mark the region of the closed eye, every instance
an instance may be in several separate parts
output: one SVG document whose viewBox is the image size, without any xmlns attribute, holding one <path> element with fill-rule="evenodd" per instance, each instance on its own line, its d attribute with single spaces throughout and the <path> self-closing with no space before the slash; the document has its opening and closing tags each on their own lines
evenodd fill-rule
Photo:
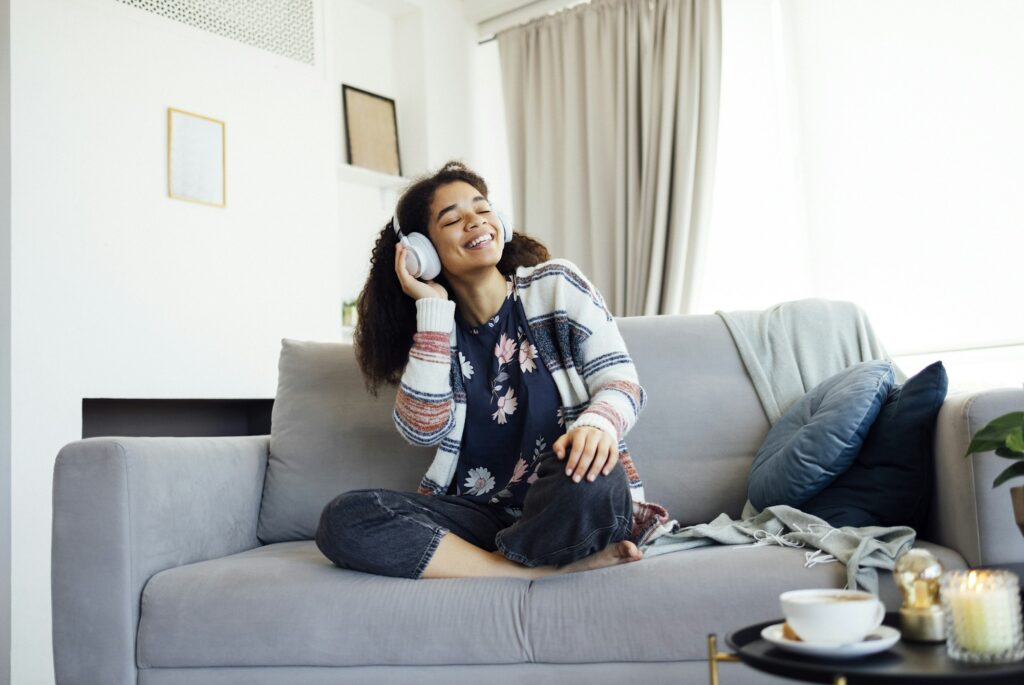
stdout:
<svg viewBox="0 0 1024 685">
<path fill-rule="evenodd" d="M 450 226 L 455 224 L 459 222 L 460 218 L 459 220 L 458 218 L 454 220 L 443 225 L 446 226 Z M 491 210 L 478 210 L 478 213 L 491 213 Z"/>
</svg>

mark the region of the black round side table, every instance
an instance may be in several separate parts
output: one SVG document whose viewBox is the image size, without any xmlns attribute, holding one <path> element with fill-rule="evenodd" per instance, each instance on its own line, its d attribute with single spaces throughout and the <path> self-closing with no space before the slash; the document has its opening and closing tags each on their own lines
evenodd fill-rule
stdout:
<svg viewBox="0 0 1024 685">
<path fill-rule="evenodd" d="M 754 669 L 802 681 L 843 685 L 891 684 L 910 685 L 951 685 L 964 682 L 1013 685 L 1024 683 L 1024 661 L 1000 664 L 978 664 L 956 661 L 948 656 L 945 643 L 923 643 L 901 640 L 887 650 L 877 654 L 842 660 L 814 657 L 788 652 L 764 640 L 759 633 L 766 627 L 781 622 L 781 619 L 742 628 L 728 635 L 725 641 L 734 654 L 718 652 L 716 645 L 716 635 L 708 636 L 711 685 L 717 685 L 717 661 L 741 661 Z M 899 612 L 886 613 L 883 624 L 899 629 Z"/>
</svg>

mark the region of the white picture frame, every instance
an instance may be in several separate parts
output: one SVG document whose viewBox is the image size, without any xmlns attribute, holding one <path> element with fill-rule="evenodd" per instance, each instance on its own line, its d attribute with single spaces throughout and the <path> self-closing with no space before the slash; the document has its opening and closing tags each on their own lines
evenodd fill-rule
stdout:
<svg viewBox="0 0 1024 685">
<path fill-rule="evenodd" d="M 226 149 L 225 122 L 168 106 L 167 116 L 168 136 L 168 194 L 170 198 L 219 207 L 226 207 Z"/>
</svg>

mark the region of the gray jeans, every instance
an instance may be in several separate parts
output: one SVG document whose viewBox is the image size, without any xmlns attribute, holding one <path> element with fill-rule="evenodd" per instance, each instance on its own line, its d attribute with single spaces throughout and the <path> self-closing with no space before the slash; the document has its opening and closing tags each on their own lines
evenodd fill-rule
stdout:
<svg viewBox="0 0 1024 685">
<path fill-rule="evenodd" d="M 429 495 L 385 489 L 361 489 L 344 492 L 329 502 L 322 511 L 315 540 L 320 552 L 341 568 L 397 577 L 420 578 L 443 536 L 450 532 L 487 551 L 500 550 L 504 557 L 530 567 L 552 564 L 562 566 L 604 549 L 610 543 L 627 539 L 632 525 L 632 502 L 625 470 L 619 461 L 608 475 L 598 475 L 592 483 L 584 477 L 578 484 L 565 474 L 565 462 L 550 454 L 538 466 L 538 479 L 528 488 L 518 520 L 505 512 L 502 506 L 475 502 L 457 495 Z"/>
</svg>

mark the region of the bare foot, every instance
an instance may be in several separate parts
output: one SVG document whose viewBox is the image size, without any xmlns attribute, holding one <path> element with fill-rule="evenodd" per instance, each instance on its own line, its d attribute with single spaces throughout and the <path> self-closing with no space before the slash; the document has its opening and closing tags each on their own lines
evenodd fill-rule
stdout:
<svg viewBox="0 0 1024 685">
<path fill-rule="evenodd" d="M 602 550 L 557 569 L 555 573 L 571 573 L 595 569 L 640 560 L 643 556 L 635 544 L 627 540 L 622 540 L 608 545 Z"/>
</svg>

